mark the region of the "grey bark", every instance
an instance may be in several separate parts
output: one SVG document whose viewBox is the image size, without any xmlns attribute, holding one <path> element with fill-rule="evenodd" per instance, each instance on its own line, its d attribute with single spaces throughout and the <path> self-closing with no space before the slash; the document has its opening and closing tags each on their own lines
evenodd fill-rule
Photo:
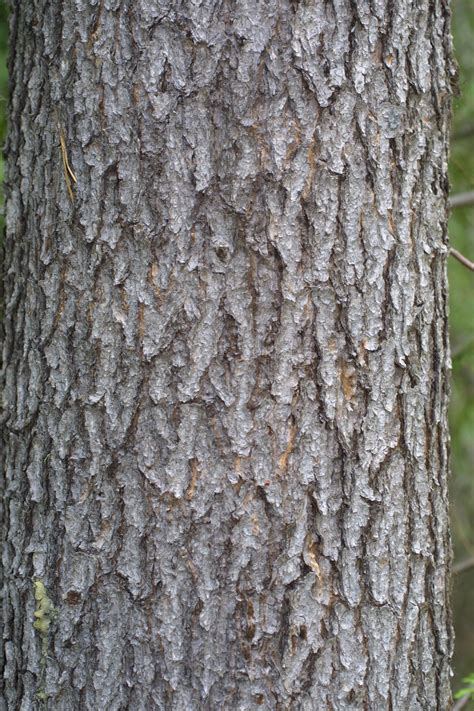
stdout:
<svg viewBox="0 0 474 711">
<path fill-rule="evenodd" d="M 449 371 L 446 270 L 447 135 L 453 67 L 447 3 L 443 0 L 223 1 L 110 0 L 33 0 L 13 3 L 11 25 L 11 88 L 6 217 L 4 381 L 5 567 L 5 709 L 173 710 L 446 710 L 450 704 L 449 678 L 452 641 L 448 591 L 450 552 L 447 490 L 448 456 L 446 412 Z M 42 634 L 32 626 L 39 606 L 32 581 L 43 584 L 56 610 Z"/>
</svg>

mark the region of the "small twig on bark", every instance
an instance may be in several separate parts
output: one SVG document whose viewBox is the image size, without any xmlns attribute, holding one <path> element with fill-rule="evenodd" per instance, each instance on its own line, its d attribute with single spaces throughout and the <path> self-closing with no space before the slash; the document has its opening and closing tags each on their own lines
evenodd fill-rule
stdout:
<svg viewBox="0 0 474 711">
<path fill-rule="evenodd" d="M 474 262 L 472 262 L 457 250 L 453 248 L 450 249 L 450 254 L 457 260 L 467 268 L 471 270 L 472 271 L 474 271 Z"/>
<path fill-rule="evenodd" d="M 453 569 L 452 570 L 453 574 L 457 574 L 465 571 L 469 569 L 474 567 L 474 556 L 469 558 L 464 559 L 453 565 Z"/>
<path fill-rule="evenodd" d="M 450 208 L 454 208 L 466 206 L 474 204 L 474 191 L 465 192 L 452 195 L 449 199 L 449 204 Z"/>
</svg>

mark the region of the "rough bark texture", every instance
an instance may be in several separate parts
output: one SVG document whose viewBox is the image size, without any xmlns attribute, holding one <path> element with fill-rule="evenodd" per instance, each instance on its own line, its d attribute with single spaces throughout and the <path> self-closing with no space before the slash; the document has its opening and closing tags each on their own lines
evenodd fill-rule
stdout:
<svg viewBox="0 0 474 711">
<path fill-rule="evenodd" d="M 449 376 L 446 294 L 446 147 L 452 67 L 448 10 L 443 0 L 232 1 L 228 0 L 27 0 L 13 3 L 11 27 L 11 79 L 5 284 L 5 677 L 4 708 L 27 710 L 48 703 L 50 709 L 130 710 L 446 710 L 449 705 L 450 628 L 446 402 Z M 41 584 L 58 612 L 41 634 L 32 624 L 48 607 Z"/>
</svg>

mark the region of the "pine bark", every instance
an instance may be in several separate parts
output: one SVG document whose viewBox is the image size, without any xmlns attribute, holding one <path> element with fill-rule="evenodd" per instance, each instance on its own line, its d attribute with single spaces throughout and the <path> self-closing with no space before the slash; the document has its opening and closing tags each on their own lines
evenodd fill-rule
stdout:
<svg viewBox="0 0 474 711">
<path fill-rule="evenodd" d="M 449 599 L 448 444 L 446 417 L 449 376 L 446 265 L 447 135 L 453 66 L 447 2 L 443 0 L 221 1 L 115 0 L 29 0 L 12 6 L 5 262 L 4 415 L 5 548 L 4 655 L 4 709 L 170 710 L 445 711 L 450 705 L 449 677 L 452 642 Z M 34 619 L 42 583 L 57 612 L 46 625 L 47 654 Z"/>
</svg>

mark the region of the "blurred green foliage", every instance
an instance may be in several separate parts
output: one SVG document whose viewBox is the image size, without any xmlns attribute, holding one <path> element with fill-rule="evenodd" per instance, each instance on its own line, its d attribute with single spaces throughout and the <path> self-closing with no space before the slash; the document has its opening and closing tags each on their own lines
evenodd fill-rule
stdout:
<svg viewBox="0 0 474 711">
<path fill-rule="evenodd" d="M 474 274 L 451 258 L 449 264 L 450 290 L 450 323 L 453 363 L 452 398 L 450 413 L 452 450 L 452 476 L 451 480 L 452 524 L 455 560 L 474 556 L 474 291 Z M 454 102 L 450 171 L 452 193 L 474 190 L 474 0 L 452 0 L 453 30 L 456 54 L 460 70 L 460 95 Z M 453 587 L 454 615 L 456 634 L 456 647 L 454 664 L 455 674 L 454 689 L 459 688 L 460 679 L 474 670 L 474 568 L 454 577 Z M 474 262 L 474 205 L 454 210 L 450 220 L 451 244 Z M 6 109 L 8 92 L 7 59 L 8 11 L 5 3 L 0 2 L 0 140 L 3 146 L 6 132 Z M 3 181 L 3 160 L 0 156 L 0 180 Z M 3 217 L 0 217 L 0 226 L 3 233 Z M 3 205 L 3 195 L 0 190 L 0 204 Z"/>
<path fill-rule="evenodd" d="M 474 674 L 471 674 L 461 680 L 466 685 L 461 689 L 460 689 L 455 693 L 454 698 L 457 699 L 461 699 L 465 697 L 472 699 L 474 695 Z"/>
<path fill-rule="evenodd" d="M 453 259 L 449 263 L 450 297 L 450 324 L 453 366 L 452 395 L 450 413 L 452 452 L 451 500 L 451 517 L 455 560 L 474 557 L 474 307 L 474 274 Z M 452 0 L 453 34 L 456 54 L 459 65 L 459 81 L 460 95 L 454 102 L 451 149 L 450 176 L 452 193 L 474 190 L 474 0 Z M 453 688 L 458 689 L 461 684 L 461 679 L 474 671 L 474 567 L 454 576 L 453 585 L 453 606 L 456 637 L 454 667 L 455 676 Z M 451 244 L 474 262 L 474 205 L 453 209 L 449 224 Z M 464 709 L 474 709 L 472 700 Z"/>
</svg>

